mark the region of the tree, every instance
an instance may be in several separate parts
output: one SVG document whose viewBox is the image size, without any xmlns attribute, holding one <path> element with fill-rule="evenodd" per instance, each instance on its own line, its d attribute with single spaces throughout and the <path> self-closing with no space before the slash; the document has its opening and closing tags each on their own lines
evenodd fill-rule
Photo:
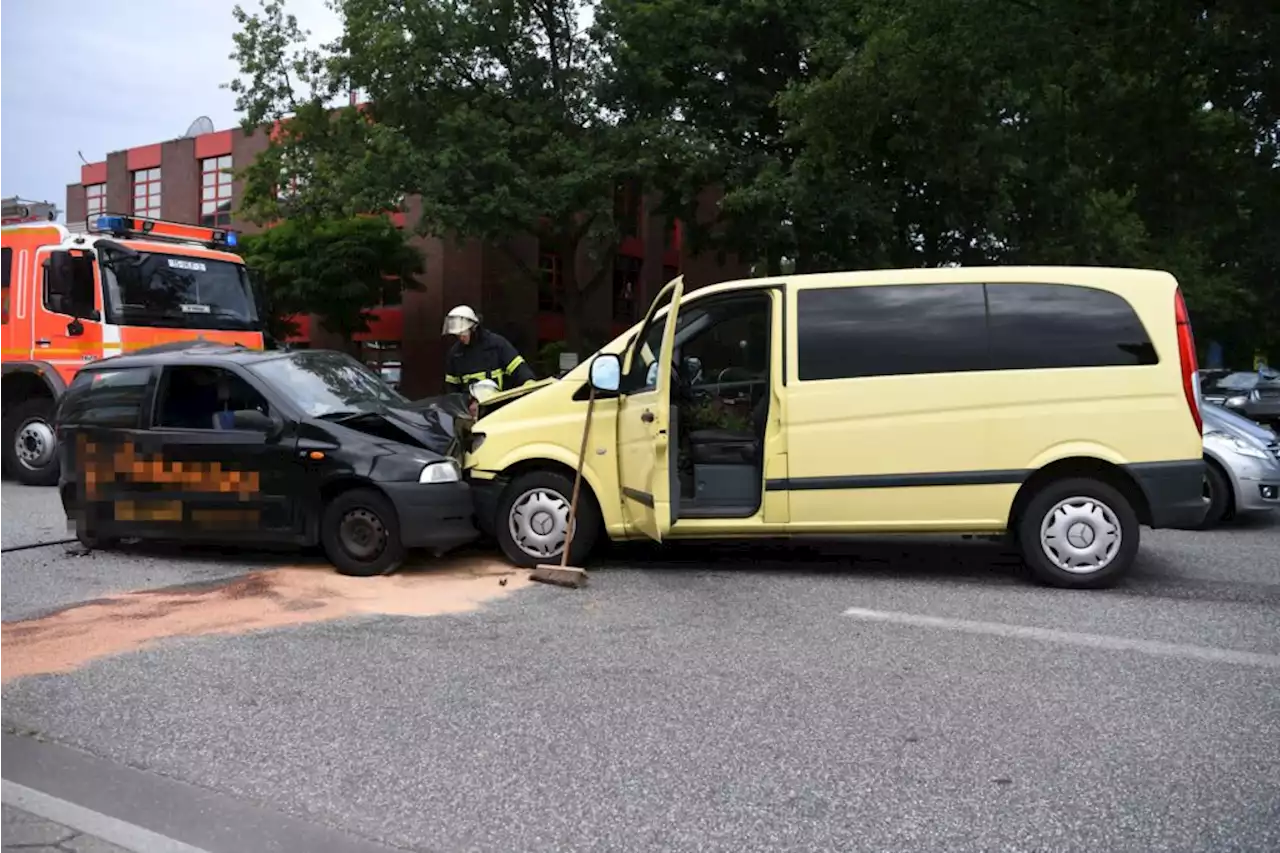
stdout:
<svg viewBox="0 0 1280 853">
<path fill-rule="evenodd" d="M 786 137 L 786 121 L 779 109 L 779 96 L 805 80 L 814 70 L 813 46 L 823 5 L 815 0 L 756 0 L 752 2 L 699 2 L 695 0 L 602 0 L 595 27 L 608 59 L 606 95 L 609 104 L 658 146 L 661 168 L 654 177 L 668 215 L 681 217 L 694 250 L 709 248 L 764 262 L 766 273 L 779 274 L 783 257 L 795 258 L 804 272 L 814 251 L 818 222 L 796 207 L 792 184 L 796 148 Z M 724 192 L 714 222 L 702 223 L 697 216 L 698 195 L 710 185 Z"/>
<path fill-rule="evenodd" d="M 506 251 L 531 285 L 540 275 L 511 248 L 511 238 L 532 233 L 545 251 L 559 257 L 570 345 L 581 343 L 584 301 L 611 275 L 606 262 L 619 238 L 612 197 L 619 181 L 642 179 L 649 167 L 644 142 L 611 120 L 599 103 L 600 53 L 579 19 L 587 7 L 583 0 L 424 0 L 394 5 L 378 0 L 335 0 L 345 28 L 337 43 L 313 48 L 278 0 L 263 0 L 260 13 L 251 15 L 236 7 L 241 29 L 234 39 L 242 76 L 232 84 L 247 128 L 289 118 L 247 176 L 245 208 L 264 220 L 282 213 L 276 190 L 283 176 L 301 179 L 291 204 L 316 216 L 388 209 L 410 194 L 422 197 L 422 213 L 416 228 L 427 235 L 483 239 Z M 366 106 L 333 108 L 334 99 L 352 87 L 369 96 Z M 595 271 L 580 281 L 574 259 L 586 248 L 595 260 Z"/>
<path fill-rule="evenodd" d="M 386 302 L 398 301 L 401 290 L 421 287 L 415 277 L 422 269 L 422 255 L 406 243 L 404 234 L 386 216 L 356 216 L 336 219 L 291 218 L 260 233 L 243 236 L 243 253 L 247 265 L 261 273 L 273 321 L 277 323 L 291 315 L 309 313 L 317 315 L 324 327 L 350 341 L 353 334 L 369 330 L 370 309 Z"/>
</svg>

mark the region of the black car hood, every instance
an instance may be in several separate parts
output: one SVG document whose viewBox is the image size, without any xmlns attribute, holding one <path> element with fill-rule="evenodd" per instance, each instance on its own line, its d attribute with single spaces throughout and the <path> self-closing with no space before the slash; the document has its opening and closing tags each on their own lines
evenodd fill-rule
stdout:
<svg viewBox="0 0 1280 853">
<path fill-rule="evenodd" d="M 471 421 L 466 396 L 456 394 L 426 399 L 378 411 L 349 416 L 333 422 L 344 428 L 356 431 L 374 438 L 421 448 L 443 456 L 456 456 L 458 442 L 466 437 Z"/>
</svg>

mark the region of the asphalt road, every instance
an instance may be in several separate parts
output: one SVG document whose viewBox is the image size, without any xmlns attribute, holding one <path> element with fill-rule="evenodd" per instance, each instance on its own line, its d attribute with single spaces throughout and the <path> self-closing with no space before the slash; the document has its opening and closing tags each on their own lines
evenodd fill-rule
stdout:
<svg viewBox="0 0 1280 853">
<path fill-rule="evenodd" d="M 1209 533 L 1146 531 L 1139 570 L 1115 591 L 1067 592 L 1033 586 L 997 546 L 968 543 L 616 550 L 584 591 L 532 586 L 492 599 L 475 612 L 428 617 L 366 615 L 254 632 L 168 639 L 64 673 L 20 678 L 3 686 L 4 777 L 208 850 L 233 849 L 224 825 L 254 826 L 283 838 L 310 829 L 338 834 L 291 849 L 520 850 L 636 850 L 1259 851 L 1280 849 L 1280 520 L 1254 520 Z M 151 550 L 71 556 L 54 545 L 3 554 L 3 614 L 7 624 L 127 590 L 218 581 L 298 560 L 292 556 Z M 53 492 L 4 484 L 4 548 L 64 535 Z"/>
</svg>

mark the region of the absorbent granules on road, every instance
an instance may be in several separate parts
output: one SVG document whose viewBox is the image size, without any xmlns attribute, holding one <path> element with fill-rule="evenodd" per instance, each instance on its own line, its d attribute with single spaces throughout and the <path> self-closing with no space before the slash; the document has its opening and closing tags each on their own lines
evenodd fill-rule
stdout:
<svg viewBox="0 0 1280 853">
<path fill-rule="evenodd" d="M 3 623 L 3 682 L 29 675 L 72 671 L 97 658 L 139 650 L 167 638 L 220 634 L 235 634 L 370 614 L 424 617 L 473 611 L 491 599 L 509 595 L 529 585 L 528 573 L 496 560 L 472 557 L 447 561 L 439 568 L 421 570 L 407 569 L 390 576 L 367 578 L 341 577 L 328 566 L 279 568 L 250 573 L 217 585 L 137 591 L 100 599 L 37 618 Z"/>
</svg>

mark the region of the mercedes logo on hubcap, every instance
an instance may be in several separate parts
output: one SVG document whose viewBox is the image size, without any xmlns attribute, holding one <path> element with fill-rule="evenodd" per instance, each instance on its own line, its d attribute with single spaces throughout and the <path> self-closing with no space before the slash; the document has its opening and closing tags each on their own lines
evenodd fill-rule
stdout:
<svg viewBox="0 0 1280 853">
<path fill-rule="evenodd" d="M 549 513 L 542 512 L 535 515 L 531 520 L 530 525 L 534 533 L 540 536 L 544 536 L 548 534 L 552 531 L 554 524 L 552 519 Z"/>
<path fill-rule="evenodd" d="M 1086 548 L 1093 544 L 1095 537 L 1094 529 L 1089 525 L 1082 523 L 1077 523 L 1070 528 L 1067 535 L 1067 539 L 1070 544 L 1077 548 Z"/>
</svg>

